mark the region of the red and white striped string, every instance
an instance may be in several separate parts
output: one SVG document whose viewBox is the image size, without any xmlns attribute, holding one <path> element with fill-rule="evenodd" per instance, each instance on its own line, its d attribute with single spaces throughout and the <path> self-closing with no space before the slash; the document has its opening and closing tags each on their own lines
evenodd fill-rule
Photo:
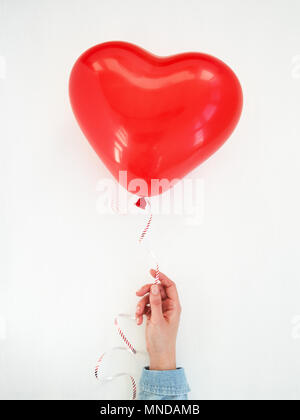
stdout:
<svg viewBox="0 0 300 420">
<path fill-rule="evenodd" d="M 136 381 L 134 377 L 129 373 L 125 372 L 118 373 L 111 376 L 105 376 L 101 371 L 102 363 L 104 357 L 108 352 L 102 353 L 97 362 L 94 372 L 96 379 L 101 381 L 101 383 L 106 383 L 116 379 L 120 377 L 125 376 L 129 378 L 131 383 L 131 399 L 134 400 L 136 399 L 137 391 Z M 108 351 L 110 352 L 116 350 L 127 351 L 134 355 L 138 353 L 145 353 L 143 352 L 137 351 L 133 345 L 127 337 L 124 332 L 120 325 L 119 318 L 125 318 L 130 319 L 135 321 L 135 317 L 131 315 L 125 314 L 118 314 L 114 320 L 114 324 L 121 339 L 125 343 L 126 347 L 115 347 Z M 139 239 L 139 243 L 141 244 L 150 228 L 153 217 L 151 211 L 151 206 L 149 198 L 139 198 L 136 203 L 136 206 L 143 209 L 147 209 L 148 213 L 148 217 L 145 226 L 140 235 Z M 154 260 L 156 265 L 155 273 L 155 277 L 154 284 L 159 284 L 159 274 L 160 276 L 159 268 L 156 257 L 152 250 L 145 245 L 148 251 Z M 112 208 L 118 211 L 118 207 L 115 203 L 112 204 Z"/>
<path fill-rule="evenodd" d="M 139 243 L 141 244 L 147 233 L 150 228 L 153 217 L 151 210 L 151 204 L 149 199 L 147 198 L 142 198 L 137 201 L 140 202 L 142 201 L 140 200 L 144 200 L 145 204 L 144 203 L 143 208 L 148 208 L 149 210 L 149 214 L 147 222 L 144 229 L 143 230 L 140 235 L 139 239 Z M 156 257 L 152 250 L 145 245 L 145 246 L 149 253 L 152 257 L 155 262 L 156 266 L 155 273 L 155 277 L 154 284 L 158 284 L 159 282 L 159 277 L 160 273 L 159 268 Z"/>
</svg>

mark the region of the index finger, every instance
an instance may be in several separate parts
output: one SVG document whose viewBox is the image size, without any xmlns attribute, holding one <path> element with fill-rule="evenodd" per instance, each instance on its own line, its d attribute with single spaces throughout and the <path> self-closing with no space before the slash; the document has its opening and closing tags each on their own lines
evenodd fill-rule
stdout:
<svg viewBox="0 0 300 420">
<path fill-rule="evenodd" d="M 149 283 L 141 287 L 136 293 L 137 296 L 143 296 L 148 293 L 150 292 L 151 286 L 153 286 L 153 283 Z M 159 288 L 162 296 L 162 299 L 166 299 L 167 296 L 165 291 L 163 285 L 159 284 Z"/>
<path fill-rule="evenodd" d="M 179 303 L 179 298 L 176 286 L 177 285 L 164 274 L 165 273 L 160 272 L 159 275 L 159 279 L 162 285 L 164 286 L 165 290 L 166 293 L 169 298 Z M 155 278 L 156 274 L 156 270 L 152 269 L 150 271 L 151 276 Z"/>
</svg>

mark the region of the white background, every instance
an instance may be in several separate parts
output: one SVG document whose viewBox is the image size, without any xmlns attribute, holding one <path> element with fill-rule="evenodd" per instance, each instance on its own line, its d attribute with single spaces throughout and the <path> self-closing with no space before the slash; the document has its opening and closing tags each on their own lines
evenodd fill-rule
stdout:
<svg viewBox="0 0 300 420">
<path fill-rule="evenodd" d="M 138 216 L 101 215 L 97 210 L 97 183 L 109 174 L 79 130 L 70 108 L 68 97 L 68 76 L 75 59 L 90 46 L 109 40 L 123 40 L 135 43 L 159 55 L 195 50 L 215 55 L 231 66 L 238 75 L 244 91 L 243 115 L 236 130 L 224 147 L 193 173 L 192 177 L 202 179 L 204 186 L 204 216 L 202 225 L 188 225 L 184 216 L 155 216 L 151 240 L 160 261 L 161 269 L 177 282 L 183 307 L 182 319 L 178 342 L 178 364 L 184 366 L 192 391 L 189 398 L 201 399 L 300 398 L 300 339 L 299 226 L 300 42 L 300 2 L 296 0 L 188 0 L 149 1 L 127 0 L 0 0 L 1 9 L 0 80 L 1 106 L 1 185 L 0 398 L 99 398 L 128 398 L 130 389 L 125 378 L 107 387 L 100 387 L 93 377 L 94 362 L 102 352 L 120 343 L 113 325 L 113 316 L 119 312 L 133 312 L 136 304 L 135 290 L 148 279 L 149 262 L 143 249 L 137 248 L 136 239 L 143 220 Z M 133 369 L 135 362 L 129 355 L 106 366 L 124 370 Z M 143 331 L 128 325 L 127 329 L 134 342 L 143 344 Z M 138 361 L 137 372 L 144 362 Z"/>
</svg>

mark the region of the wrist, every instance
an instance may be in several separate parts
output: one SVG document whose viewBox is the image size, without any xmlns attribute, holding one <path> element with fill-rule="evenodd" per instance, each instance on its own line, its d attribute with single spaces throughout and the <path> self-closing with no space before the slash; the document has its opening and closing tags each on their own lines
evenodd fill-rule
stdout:
<svg viewBox="0 0 300 420">
<path fill-rule="evenodd" d="M 176 357 L 175 350 L 170 352 L 165 353 L 161 353 L 153 355 L 150 354 L 150 360 L 149 369 L 152 370 L 172 370 L 176 369 Z"/>
</svg>

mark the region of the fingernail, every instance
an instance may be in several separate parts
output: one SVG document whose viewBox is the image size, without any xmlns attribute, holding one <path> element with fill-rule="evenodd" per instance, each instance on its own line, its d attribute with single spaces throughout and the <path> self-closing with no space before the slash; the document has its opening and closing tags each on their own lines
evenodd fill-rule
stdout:
<svg viewBox="0 0 300 420">
<path fill-rule="evenodd" d="M 153 285 L 151 288 L 151 291 L 153 295 L 158 295 L 159 293 L 159 289 L 157 285 Z"/>
<path fill-rule="evenodd" d="M 140 305 L 137 305 L 136 312 L 139 313 L 141 308 Z"/>
</svg>

